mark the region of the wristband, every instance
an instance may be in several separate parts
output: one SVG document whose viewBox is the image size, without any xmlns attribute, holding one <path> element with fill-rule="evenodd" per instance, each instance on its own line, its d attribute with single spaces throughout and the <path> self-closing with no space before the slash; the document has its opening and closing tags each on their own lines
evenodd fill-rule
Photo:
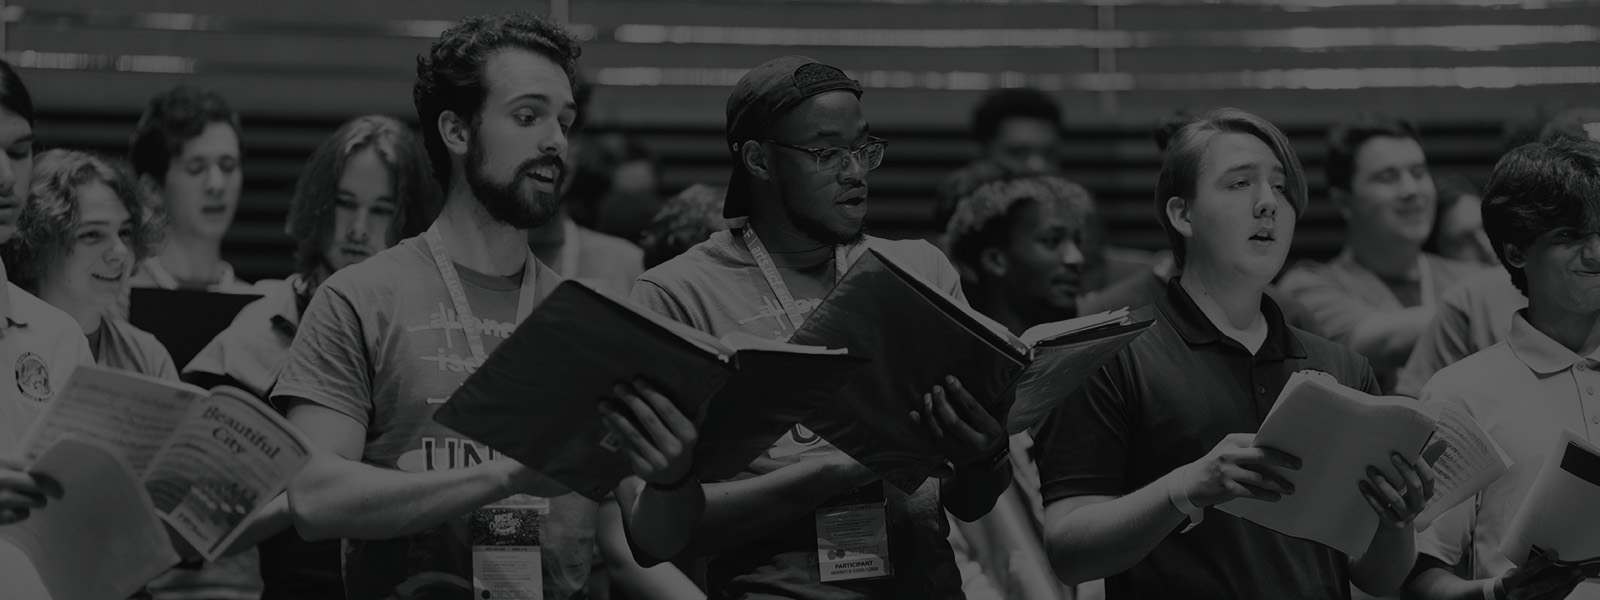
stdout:
<svg viewBox="0 0 1600 600">
<path fill-rule="evenodd" d="M 692 481 L 696 480 L 694 471 L 691 467 L 679 480 L 666 484 L 657 484 L 653 482 L 647 482 L 648 486 L 657 490 L 667 492 L 675 491 L 683 487 Z"/>
<path fill-rule="evenodd" d="M 1189 523 L 1179 533 L 1187 533 L 1204 520 L 1204 509 L 1193 504 L 1183 489 L 1179 480 L 1175 478 L 1167 487 L 1167 495 L 1174 506 L 1182 513 L 1188 517 Z"/>
<path fill-rule="evenodd" d="M 1007 443 L 992 457 L 986 461 L 987 468 L 991 471 L 996 469 L 1009 458 L 1010 452 L 1009 443 Z"/>
<path fill-rule="evenodd" d="M 1500 600 L 1500 596 L 1497 591 L 1501 581 L 1497 578 L 1486 581 L 1488 582 L 1484 587 L 1484 596 L 1485 600 Z"/>
</svg>

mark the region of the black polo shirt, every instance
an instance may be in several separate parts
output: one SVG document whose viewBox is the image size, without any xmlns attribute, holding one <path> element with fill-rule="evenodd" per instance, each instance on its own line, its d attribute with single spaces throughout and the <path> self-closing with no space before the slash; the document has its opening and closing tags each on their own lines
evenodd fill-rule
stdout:
<svg viewBox="0 0 1600 600">
<path fill-rule="evenodd" d="M 1121 496 L 1145 486 L 1177 468 L 1202 458 L 1230 433 L 1256 432 L 1291 373 L 1315 369 L 1333 375 L 1340 383 L 1376 395 L 1380 388 L 1366 360 L 1343 346 L 1286 325 L 1280 309 L 1265 296 L 1261 306 L 1269 331 L 1257 355 L 1220 333 L 1174 278 L 1154 304 L 1134 312 L 1139 318 L 1155 318 L 1158 322 L 1093 376 L 1041 425 L 1035 446 L 1044 504 L 1079 495 Z M 1347 558 L 1322 545 L 1285 536 L 1217 510 L 1207 510 L 1203 522 L 1185 534 L 1176 529 L 1131 569 L 1106 579 L 1109 600 L 1144 598 L 1290 599 L 1349 598 Z"/>
</svg>

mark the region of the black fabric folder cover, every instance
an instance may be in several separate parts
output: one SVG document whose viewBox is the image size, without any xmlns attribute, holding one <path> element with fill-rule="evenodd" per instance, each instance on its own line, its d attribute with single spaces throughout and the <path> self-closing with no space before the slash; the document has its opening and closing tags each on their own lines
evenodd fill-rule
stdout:
<svg viewBox="0 0 1600 600">
<path fill-rule="evenodd" d="M 619 382 L 642 378 L 671 399 L 699 428 L 695 455 L 697 475 L 703 479 L 727 479 L 747 465 L 868 361 L 858 357 L 803 355 L 785 352 L 744 350 L 728 358 L 684 338 L 709 335 L 649 314 L 574 281 L 560 284 L 435 414 L 436 421 L 504 454 L 590 498 L 600 500 L 632 471 L 623 454 L 601 445 L 606 434 L 597 405 Z"/>
<path fill-rule="evenodd" d="M 262 297 L 261 295 L 212 292 L 199 290 L 174 290 L 135 287 L 130 289 L 129 322 L 136 327 L 152 334 L 164 345 L 173 359 L 175 367 L 181 370 L 220 333 L 229 326 L 243 307 Z"/>
<path fill-rule="evenodd" d="M 1027 364 L 1027 353 L 959 309 L 953 300 L 933 290 L 873 249 L 862 255 L 789 341 L 796 344 L 849 348 L 852 353 L 871 357 L 874 364 L 814 412 L 805 425 L 906 493 L 912 493 L 945 462 L 926 426 L 910 421 L 909 412 L 922 410 L 921 397 L 952 374 L 991 415 L 1003 423 L 1013 397 L 1012 385 Z"/>
</svg>

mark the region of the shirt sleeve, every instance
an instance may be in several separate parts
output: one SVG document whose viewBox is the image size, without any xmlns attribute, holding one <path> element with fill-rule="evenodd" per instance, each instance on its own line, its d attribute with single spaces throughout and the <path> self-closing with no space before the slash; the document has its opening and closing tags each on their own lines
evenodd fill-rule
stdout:
<svg viewBox="0 0 1600 600">
<path fill-rule="evenodd" d="M 1290 296 L 1304 307 L 1317 327 L 1319 334 L 1341 344 L 1349 344 L 1350 338 L 1357 324 L 1378 312 L 1377 308 L 1361 300 L 1324 271 L 1326 267 L 1313 267 L 1299 266 L 1286 273 L 1279 284 L 1279 289 Z"/>
<path fill-rule="evenodd" d="M 689 313 L 680 301 L 658 283 L 645 279 L 637 279 L 634 284 L 630 296 L 630 300 L 637 305 L 684 324 L 694 325 Z"/>
<path fill-rule="evenodd" d="M 1399 373 L 1396 394 L 1418 398 L 1422 389 L 1437 371 L 1456 362 L 1478 350 L 1472 347 L 1470 316 L 1463 306 L 1460 294 L 1449 294 L 1439 304 L 1434 317 L 1421 333 L 1405 366 Z"/>
<path fill-rule="evenodd" d="M 356 306 L 343 291 L 325 283 L 313 297 L 304 315 L 272 394 L 271 403 L 281 410 L 287 409 L 292 399 L 304 400 L 343 414 L 364 425 L 370 424 L 373 415 L 371 363 L 361 321 L 357 315 Z"/>
<path fill-rule="evenodd" d="M 1130 404 L 1137 399 L 1129 397 L 1128 372 L 1131 367 L 1125 348 L 1115 359 L 1097 371 L 1042 422 L 1035 436 L 1034 455 L 1037 461 L 1043 504 L 1047 506 L 1060 499 L 1085 495 L 1116 495 L 1126 492 L 1124 478 L 1135 427 Z"/>
</svg>

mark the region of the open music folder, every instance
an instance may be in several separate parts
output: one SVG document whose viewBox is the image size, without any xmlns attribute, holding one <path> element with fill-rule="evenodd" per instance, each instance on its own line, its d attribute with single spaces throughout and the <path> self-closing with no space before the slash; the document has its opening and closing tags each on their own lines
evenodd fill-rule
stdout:
<svg viewBox="0 0 1600 600">
<path fill-rule="evenodd" d="M 922 410 L 921 397 L 952 374 L 1011 435 L 1032 428 L 1100 366 L 1149 327 L 1154 321 L 1131 321 L 1125 309 L 1034 327 L 1018 338 L 993 321 L 954 300 L 874 249 L 864 253 L 788 341 L 798 344 L 851 348 L 851 352 L 871 357 L 874 363 L 812 414 L 805 426 L 909 494 L 946 464 L 926 426 L 910 419 L 910 412 Z"/>
<path fill-rule="evenodd" d="M 870 362 L 857 353 L 764 340 L 746 335 L 732 335 L 719 339 L 574 280 L 561 283 L 480 366 L 435 414 L 436 421 L 499 452 L 592 499 L 600 500 L 632 471 L 615 440 L 609 440 L 597 406 L 601 398 L 612 396 L 615 383 L 642 379 L 673 401 L 699 429 L 694 455 L 696 475 L 705 480 L 730 479 Z"/>
</svg>

